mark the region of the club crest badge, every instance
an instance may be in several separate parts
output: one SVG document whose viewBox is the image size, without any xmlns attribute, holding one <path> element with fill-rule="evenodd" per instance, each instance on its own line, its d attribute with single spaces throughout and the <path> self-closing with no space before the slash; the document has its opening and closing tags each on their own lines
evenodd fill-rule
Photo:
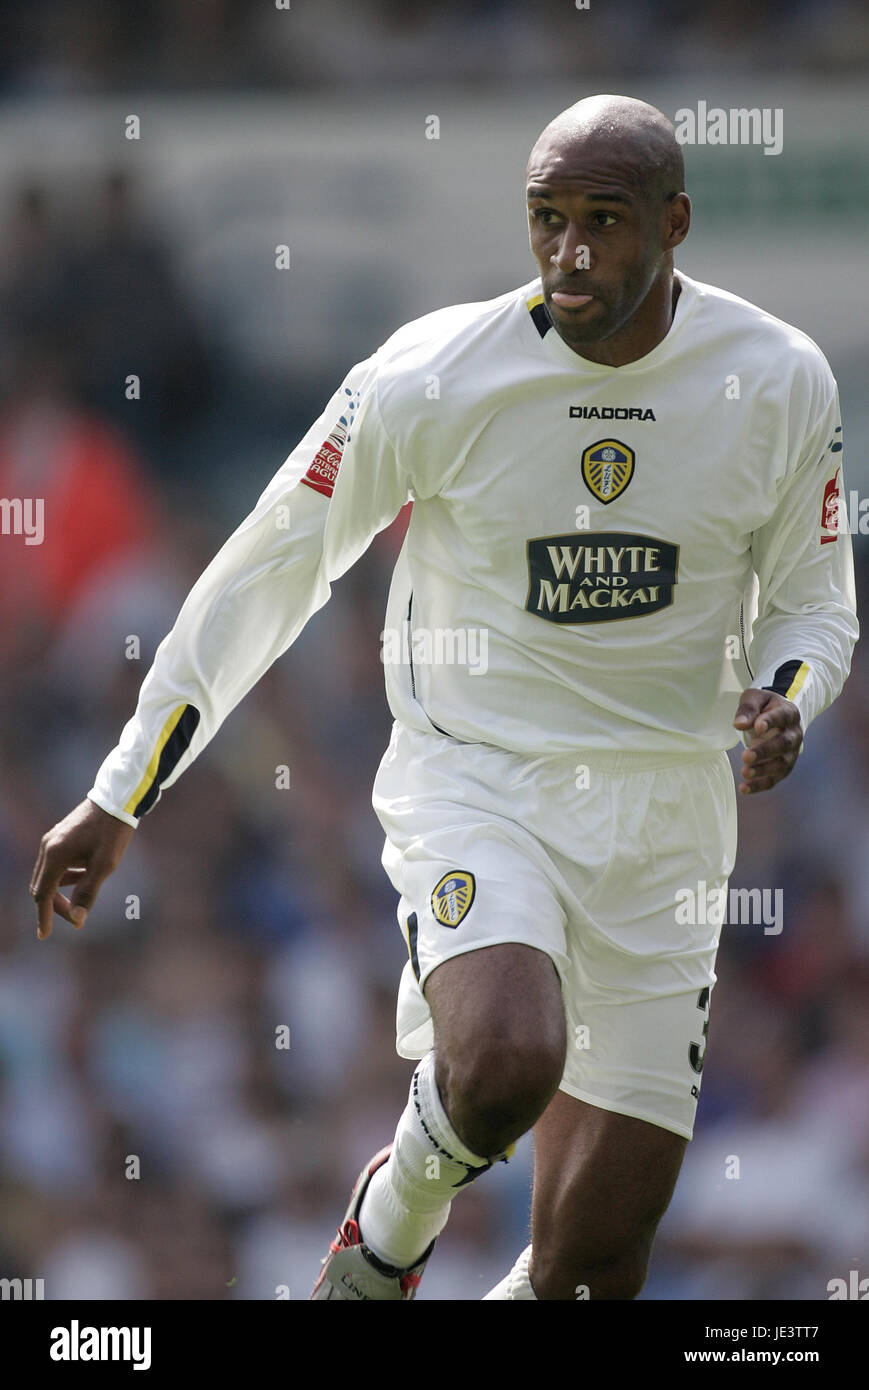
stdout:
<svg viewBox="0 0 869 1390">
<path fill-rule="evenodd" d="M 436 886 L 431 897 L 431 903 L 434 916 L 443 926 L 451 928 L 457 927 L 469 911 L 475 896 L 475 879 L 469 872 L 454 870 L 445 875 Z"/>
<path fill-rule="evenodd" d="M 592 445 L 582 453 L 582 475 L 587 487 L 597 500 L 606 505 L 613 501 L 625 491 L 633 475 L 635 463 L 635 454 L 631 448 L 616 440 L 606 439 Z"/>
</svg>

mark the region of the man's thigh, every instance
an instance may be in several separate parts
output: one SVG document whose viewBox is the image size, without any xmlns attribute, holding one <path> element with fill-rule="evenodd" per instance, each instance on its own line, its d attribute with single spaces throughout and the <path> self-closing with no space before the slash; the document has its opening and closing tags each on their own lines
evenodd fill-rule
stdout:
<svg viewBox="0 0 869 1390">
<path fill-rule="evenodd" d="M 591 1105 L 559 1090 L 534 1128 L 534 1166 L 531 1279 L 537 1296 L 547 1299 L 622 1299 L 635 1297 L 643 1284 L 654 1234 L 673 1194 L 688 1140 L 661 1126 Z"/>
<path fill-rule="evenodd" d="M 441 1042 L 451 1034 L 469 1042 L 473 1026 L 482 1044 L 521 1029 L 523 1018 L 535 1009 L 542 988 L 548 1000 L 557 995 L 558 975 L 568 968 L 564 931 L 565 917 L 546 850 L 527 823 L 537 794 L 534 782 L 520 780 L 524 762 L 492 748 L 466 748 L 400 728 L 375 782 L 375 806 L 387 836 L 382 861 L 399 896 L 397 914 L 408 956 L 399 991 L 396 1048 L 403 1057 L 420 1058 L 434 1045 L 433 1000 L 438 999 Z"/>
</svg>

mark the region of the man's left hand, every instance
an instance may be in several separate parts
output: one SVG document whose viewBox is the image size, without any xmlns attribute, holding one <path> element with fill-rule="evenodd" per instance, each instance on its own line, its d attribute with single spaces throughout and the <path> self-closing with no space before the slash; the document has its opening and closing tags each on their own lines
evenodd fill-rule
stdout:
<svg viewBox="0 0 869 1390">
<path fill-rule="evenodd" d="M 751 731 L 751 744 L 742 753 L 741 779 L 737 790 L 745 795 L 769 790 L 790 773 L 797 759 L 803 740 L 800 714 L 794 702 L 770 691 L 750 688 L 742 693 L 733 726 L 741 732 Z"/>
</svg>

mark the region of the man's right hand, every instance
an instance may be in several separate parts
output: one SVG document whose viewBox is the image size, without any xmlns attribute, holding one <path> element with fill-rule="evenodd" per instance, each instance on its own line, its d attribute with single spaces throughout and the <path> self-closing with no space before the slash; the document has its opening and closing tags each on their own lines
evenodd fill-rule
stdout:
<svg viewBox="0 0 869 1390">
<path fill-rule="evenodd" d="M 104 880 L 118 865 L 134 832 L 134 828 L 106 812 L 87 798 L 43 836 L 31 880 L 30 892 L 37 905 L 38 939 L 44 939 L 51 935 L 54 911 L 77 928 L 81 928 Z M 59 892 L 59 888 L 72 883 L 76 885 L 70 899 Z"/>
</svg>

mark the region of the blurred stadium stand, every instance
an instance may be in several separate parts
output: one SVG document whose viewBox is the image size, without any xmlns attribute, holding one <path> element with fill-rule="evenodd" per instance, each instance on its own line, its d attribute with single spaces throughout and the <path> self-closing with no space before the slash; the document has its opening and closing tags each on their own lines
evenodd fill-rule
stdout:
<svg viewBox="0 0 869 1390">
<path fill-rule="evenodd" d="M 37 945 L 27 884 L 41 834 L 80 800 L 130 712 L 154 652 L 192 582 L 274 473 L 347 370 L 404 321 L 447 303 L 486 298 L 532 278 L 521 205 L 524 158 L 539 129 L 558 109 L 595 90 L 629 90 L 669 111 L 697 103 L 783 107 L 786 144 L 774 159 L 757 148 L 686 150 L 696 226 L 678 262 L 688 273 L 747 296 L 808 331 L 825 349 L 842 388 L 848 488 L 869 497 L 869 345 L 864 314 L 868 15 L 861 3 L 731 3 L 702 14 L 684 0 L 623 0 L 580 15 L 563 3 L 296 3 L 288 13 L 228 0 L 0 7 L 0 226 L 0 495 L 47 497 L 45 546 L 0 539 L 0 1274 L 45 1279 L 48 1298 L 273 1298 L 278 1284 L 304 1299 L 360 1164 L 391 1135 L 410 1077 L 393 1048 L 394 993 L 404 957 L 369 789 L 389 732 L 377 638 L 402 521 L 380 536 L 291 650 L 232 716 L 203 756 L 145 820 L 79 938 L 60 921 L 49 944 Z M 725 928 L 697 1134 L 657 1245 L 645 1298 L 824 1299 L 829 1279 L 869 1269 L 869 659 L 860 648 L 846 693 L 813 728 L 796 774 L 771 796 L 741 804 L 741 850 L 732 886 L 783 888 L 785 929 Z M 529 1140 L 456 1205 L 420 1297 L 477 1299 L 506 1271 L 526 1238 Z M 864 607 L 868 544 L 854 537 Z M 291 765 L 291 790 L 274 791 L 276 764 Z M 127 114 L 141 117 L 141 140 L 123 138 Z M 275 245 L 291 247 L 290 271 L 275 270 Z M 141 400 L 125 398 L 128 374 L 142 376 Z M 424 139 L 427 115 L 440 116 L 440 140 Z M 273 1045 L 279 1024 L 292 1030 L 288 1052 Z M 127 1155 L 140 1156 L 141 1178 L 125 1177 Z"/>
</svg>

